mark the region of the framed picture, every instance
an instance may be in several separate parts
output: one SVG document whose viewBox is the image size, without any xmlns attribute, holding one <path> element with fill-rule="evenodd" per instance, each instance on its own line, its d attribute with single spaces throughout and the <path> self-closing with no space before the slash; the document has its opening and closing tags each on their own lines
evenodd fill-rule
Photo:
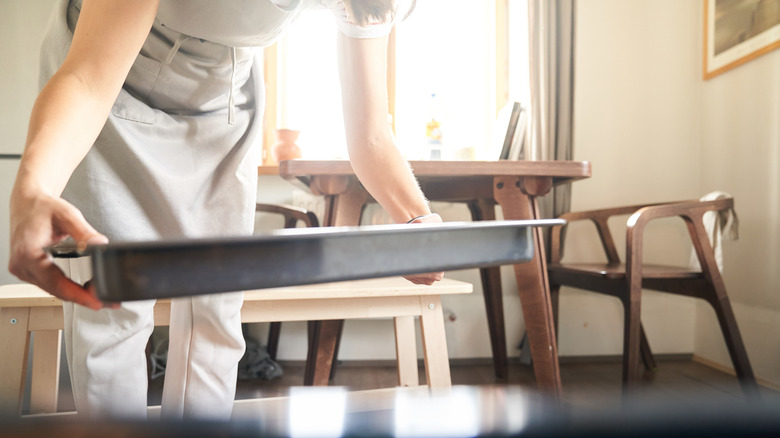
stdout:
<svg viewBox="0 0 780 438">
<path fill-rule="evenodd" d="M 704 79 L 709 79 L 723 72 L 738 66 L 773 50 L 780 47 L 780 0 L 704 0 L 704 54 L 703 73 Z"/>
</svg>

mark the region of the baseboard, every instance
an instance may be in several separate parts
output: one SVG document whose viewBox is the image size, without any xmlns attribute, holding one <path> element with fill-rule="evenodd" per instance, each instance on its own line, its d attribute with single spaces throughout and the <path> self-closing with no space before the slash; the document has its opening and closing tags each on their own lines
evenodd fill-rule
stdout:
<svg viewBox="0 0 780 438">
<path fill-rule="evenodd" d="M 624 356 L 620 355 L 579 355 L 575 356 L 563 356 L 559 357 L 559 363 L 599 363 L 622 362 Z M 682 361 L 691 361 L 693 356 L 691 353 L 666 353 L 662 354 L 653 354 L 654 359 L 659 362 Z"/>
<path fill-rule="evenodd" d="M 716 362 L 694 354 L 692 358 L 693 361 L 700 364 L 714 369 L 719 371 L 736 377 L 736 372 L 732 367 L 726 366 Z M 780 385 L 760 378 L 756 378 L 756 381 L 759 385 L 772 390 L 780 392 Z"/>
</svg>

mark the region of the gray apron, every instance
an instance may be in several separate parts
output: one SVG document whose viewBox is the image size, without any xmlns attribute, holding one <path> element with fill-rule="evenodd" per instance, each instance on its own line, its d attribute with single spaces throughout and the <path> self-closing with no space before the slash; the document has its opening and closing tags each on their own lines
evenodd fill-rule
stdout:
<svg viewBox="0 0 780 438">
<path fill-rule="evenodd" d="M 74 172 L 62 196 L 76 206 L 94 227 L 114 241 L 249 234 L 253 229 L 257 182 L 257 165 L 261 162 L 262 114 L 264 99 L 262 75 L 256 47 L 271 44 L 303 8 L 300 0 L 286 11 L 267 0 L 162 0 L 154 25 L 130 71 L 103 129 L 90 151 Z M 52 19 L 42 50 L 41 79 L 44 83 L 55 73 L 67 53 L 80 9 L 81 0 L 62 0 Z"/>
<path fill-rule="evenodd" d="M 163 0 L 155 23 L 128 75 L 100 135 L 67 184 L 63 197 L 80 209 L 91 224 L 114 241 L 249 234 L 253 228 L 264 99 L 260 63 L 255 63 L 255 50 L 244 45 L 268 45 L 302 9 L 300 1 L 289 10 L 280 9 L 267 0 Z M 153 301 L 124 302 L 120 308 L 95 311 L 69 303 L 64 304 L 66 351 L 78 411 L 99 418 L 114 415 L 130 418 L 146 417 L 146 373 L 144 349 L 153 327 Z M 242 293 L 208 295 L 171 301 L 170 342 L 162 405 L 162 416 L 177 418 L 187 416 L 228 419 L 232 410 L 238 362 L 244 351 L 240 314 Z M 55 73 L 66 56 L 80 10 L 81 0 L 61 0 L 54 14 L 42 47 L 41 78 L 45 82 Z M 80 259 L 74 259 L 68 270 L 73 280 L 84 282 L 89 276 Z"/>
</svg>

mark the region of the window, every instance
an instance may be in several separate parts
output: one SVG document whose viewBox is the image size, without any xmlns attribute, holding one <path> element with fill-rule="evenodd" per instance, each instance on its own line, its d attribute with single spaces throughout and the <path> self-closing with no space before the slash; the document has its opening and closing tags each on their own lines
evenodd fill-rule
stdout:
<svg viewBox="0 0 780 438">
<path fill-rule="evenodd" d="M 346 145 L 342 114 L 340 85 L 338 75 L 336 48 L 337 29 L 331 12 L 323 9 L 308 10 L 297 20 L 289 31 L 278 43 L 277 67 L 278 79 L 277 127 L 302 131 L 298 143 L 305 157 L 315 159 L 347 158 Z"/>
<path fill-rule="evenodd" d="M 508 80 L 508 96 L 510 101 L 519 101 L 526 105 L 530 102 L 529 76 L 528 19 L 528 0 L 509 0 L 507 13 L 509 26 L 507 31 L 508 51 L 508 72 L 510 72 Z"/>
<path fill-rule="evenodd" d="M 397 26 L 396 71 L 396 135 L 400 149 L 411 159 L 426 159 L 425 135 L 426 125 L 433 113 L 440 118 L 443 148 L 442 157 L 446 159 L 467 148 L 477 148 L 488 139 L 495 114 L 495 26 L 494 2 L 462 0 L 418 0 L 416 9 L 408 19 Z"/>
<path fill-rule="evenodd" d="M 409 159 L 425 159 L 427 153 L 425 135 L 426 125 L 433 112 L 441 120 L 445 158 L 470 159 L 488 159 L 485 154 L 496 114 L 510 98 L 527 102 L 527 71 L 526 0 L 499 0 L 480 2 L 465 0 L 419 0 L 412 15 L 397 25 L 392 35 L 388 58 L 389 114 L 401 152 Z M 266 50 L 267 107 L 266 112 L 266 147 L 273 143 L 273 128 L 285 128 L 301 130 L 299 143 L 306 159 L 346 158 L 336 54 L 336 27 L 329 11 L 315 10 L 305 12 L 277 45 Z"/>
</svg>

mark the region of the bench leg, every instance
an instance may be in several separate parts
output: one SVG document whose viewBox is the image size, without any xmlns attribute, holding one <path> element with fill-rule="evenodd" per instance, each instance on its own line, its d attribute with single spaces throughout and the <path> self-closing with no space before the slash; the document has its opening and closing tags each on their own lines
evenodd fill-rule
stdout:
<svg viewBox="0 0 780 438">
<path fill-rule="evenodd" d="M 30 413 L 57 413 L 57 407 L 61 350 L 61 330 L 35 331 L 33 345 L 33 357 L 31 383 Z"/>
<path fill-rule="evenodd" d="M 21 414 L 24 387 L 26 376 L 27 361 L 30 338 L 30 334 L 28 330 L 30 308 L 0 308 L 0 358 L 0 416 L 15 416 Z"/>
<path fill-rule="evenodd" d="M 427 296 L 421 298 L 422 309 L 420 319 L 427 382 L 429 387 L 447 387 L 451 386 L 451 379 L 446 340 L 442 308 L 439 296 Z"/>
<path fill-rule="evenodd" d="M 399 382 L 400 387 L 419 386 L 419 376 L 417 362 L 417 355 L 414 322 L 414 316 L 401 316 L 394 318 L 397 362 Z"/>
</svg>

